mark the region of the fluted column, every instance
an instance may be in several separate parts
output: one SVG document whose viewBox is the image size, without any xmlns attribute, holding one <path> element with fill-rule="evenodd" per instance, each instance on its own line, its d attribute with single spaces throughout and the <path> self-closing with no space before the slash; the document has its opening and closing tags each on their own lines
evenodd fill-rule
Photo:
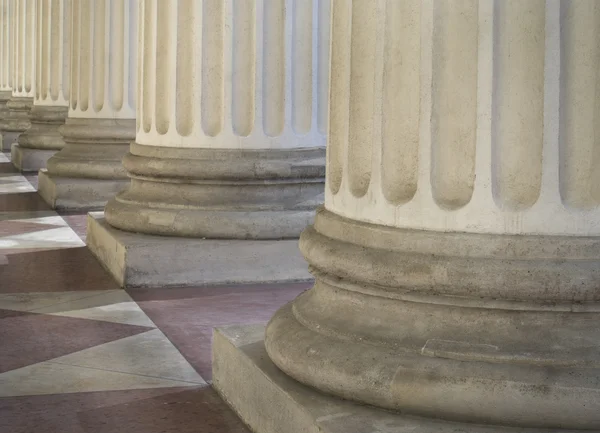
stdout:
<svg viewBox="0 0 600 433">
<path fill-rule="evenodd" d="M 131 186 L 109 203 L 105 211 L 107 221 L 117 228 L 142 233 L 198 237 L 276 239 L 297 237 L 312 219 L 315 206 L 322 202 L 326 121 L 327 57 L 327 34 L 319 31 L 318 20 L 323 18 L 326 2 L 298 1 L 286 2 L 282 0 L 248 1 L 214 0 L 206 1 L 184 0 L 165 2 L 149 0 L 142 2 L 140 41 L 140 89 L 136 140 L 123 162 L 131 178 Z"/>
<path fill-rule="evenodd" d="M 12 91 L 11 98 L 7 103 L 8 113 L 0 122 L 0 127 L 3 137 L 3 150 L 10 150 L 12 144 L 16 142 L 19 136 L 30 127 L 29 114 L 35 94 L 36 40 L 36 0 L 11 0 L 8 7 L 9 21 L 10 52 L 12 64 L 8 63 L 12 73 Z"/>
<path fill-rule="evenodd" d="M 121 162 L 129 143 L 135 136 L 135 105 L 137 42 L 137 2 L 133 0 L 72 0 L 71 61 L 68 119 L 60 129 L 65 144 L 62 150 L 48 160 L 47 171 L 40 172 L 40 193 L 53 207 L 62 208 L 93 209 L 102 208 L 108 199 L 126 185 L 127 176 Z"/>
<path fill-rule="evenodd" d="M 328 0 L 206 0 L 140 1 L 139 64 L 139 85 L 136 138 L 123 162 L 131 180 L 130 186 L 107 203 L 103 219 L 90 218 L 87 244 L 123 285 L 195 285 L 209 283 L 305 280 L 311 277 L 297 247 L 297 240 L 302 230 L 313 220 L 316 207 L 323 202 L 328 75 Z M 123 245 L 128 253 L 124 257 L 114 245 Z M 152 256 L 151 261 L 135 259 Z"/>
<path fill-rule="evenodd" d="M 9 111 L 6 105 L 12 94 L 12 75 L 13 59 L 11 53 L 12 44 L 11 29 L 14 24 L 11 15 L 13 5 L 11 0 L 0 0 L 0 122 L 4 119 Z"/>
<path fill-rule="evenodd" d="M 299 244 L 316 277 L 316 285 L 274 316 L 267 328 L 265 344 L 272 361 L 294 379 L 337 397 L 430 418 L 498 426 L 488 431 L 510 431 L 503 426 L 536 427 L 545 431 L 600 430 L 600 286 L 600 135 L 600 3 L 592 1 L 496 0 L 353 0 L 332 3 L 330 122 L 325 207 L 319 211 L 314 225 L 304 232 Z M 422 431 L 484 431 L 472 426 L 438 423 Z M 417 431 L 427 420 L 404 423 L 407 431 Z"/>
<path fill-rule="evenodd" d="M 35 86 L 36 90 L 33 105 L 30 114 L 31 127 L 18 137 L 18 144 L 12 147 L 12 163 L 22 171 L 36 171 L 45 167 L 48 159 L 65 145 L 58 129 L 65 121 L 68 112 L 69 98 L 71 19 L 71 0 L 37 0 L 36 9 L 36 26 L 37 30 L 36 47 L 36 63 Z"/>
</svg>

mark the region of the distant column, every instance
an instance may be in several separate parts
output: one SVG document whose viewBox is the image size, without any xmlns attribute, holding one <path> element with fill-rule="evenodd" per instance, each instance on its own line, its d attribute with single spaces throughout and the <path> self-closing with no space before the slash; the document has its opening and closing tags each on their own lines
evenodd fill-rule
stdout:
<svg viewBox="0 0 600 433">
<path fill-rule="evenodd" d="M 0 122 L 0 127 L 3 137 L 3 150 L 9 151 L 13 143 L 16 143 L 19 136 L 30 127 L 29 112 L 33 104 L 35 93 L 36 43 L 36 0 L 9 0 L 8 12 L 10 16 L 10 46 L 12 66 L 9 61 L 8 67 L 12 69 L 12 92 L 10 100 L 6 104 L 9 111 Z"/>
<path fill-rule="evenodd" d="M 71 18 L 71 0 L 37 0 L 37 21 L 35 95 L 32 109 L 30 113 L 31 127 L 18 138 L 18 144 L 12 147 L 12 163 L 22 171 L 36 171 L 45 167 L 48 159 L 65 145 L 58 128 L 65 122 L 68 110 L 69 97 Z"/>
<path fill-rule="evenodd" d="M 0 0 L 0 123 L 4 120 L 8 113 L 8 108 L 5 106 L 12 95 L 12 73 L 13 63 L 11 30 L 14 23 L 11 16 L 13 5 L 12 0 Z M 0 148 L 2 148 L 1 143 Z"/>
<path fill-rule="evenodd" d="M 47 169 L 40 171 L 39 192 L 53 208 L 76 209 L 101 209 L 110 197 L 127 185 L 127 174 L 120 161 L 127 151 L 129 142 L 135 138 L 135 111 L 137 40 L 137 2 L 133 0 L 114 1 L 94 0 L 72 0 L 72 24 L 70 102 L 66 124 L 59 129 L 65 143 L 63 149 L 48 160 Z"/>
</svg>

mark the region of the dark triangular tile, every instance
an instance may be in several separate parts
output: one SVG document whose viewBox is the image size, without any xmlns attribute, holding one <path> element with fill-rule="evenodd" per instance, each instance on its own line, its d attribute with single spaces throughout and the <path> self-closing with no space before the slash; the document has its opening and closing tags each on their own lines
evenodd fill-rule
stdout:
<svg viewBox="0 0 600 433">
<path fill-rule="evenodd" d="M 51 359 L 151 330 L 153 328 L 77 318 L 0 310 L 0 373 Z"/>
</svg>

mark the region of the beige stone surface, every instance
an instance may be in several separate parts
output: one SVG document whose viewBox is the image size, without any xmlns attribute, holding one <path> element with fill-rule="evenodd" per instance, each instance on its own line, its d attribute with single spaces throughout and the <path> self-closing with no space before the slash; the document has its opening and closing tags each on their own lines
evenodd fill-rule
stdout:
<svg viewBox="0 0 600 433">
<path fill-rule="evenodd" d="M 102 213 L 89 213 L 88 217 L 87 246 L 122 287 L 165 287 L 213 285 L 235 283 L 280 282 L 306 281 L 312 279 L 306 263 L 298 249 L 297 239 L 273 240 L 210 239 L 144 235 L 126 232 L 111 227 L 104 219 Z"/>
</svg>

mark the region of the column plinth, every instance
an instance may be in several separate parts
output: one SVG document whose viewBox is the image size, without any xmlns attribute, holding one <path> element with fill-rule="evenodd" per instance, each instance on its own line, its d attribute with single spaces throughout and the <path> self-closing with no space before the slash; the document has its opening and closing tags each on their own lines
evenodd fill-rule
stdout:
<svg viewBox="0 0 600 433">
<path fill-rule="evenodd" d="M 316 207 L 322 203 L 325 171 L 325 149 L 328 34 L 324 31 L 329 11 L 327 2 L 302 1 L 289 8 L 284 2 L 230 2 L 222 0 L 190 3 L 180 0 L 169 2 L 140 2 L 139 94 L 136 138 L 123 162 L 131 180 L 129 186 L 108 202 L 103 219 L 89 218 L 88 246 L 123 285 L 155 285 L 275 282 L 311 279 L 297 247 L 297 240 L 302 230 L 313 220 Z M 143 262 L 137 259 L 149 254 L 154 258 Z M 175 266 L 172 255 L 179 257 Z"/>
<path fill-rule="evenodd" d="M 127 151 L 129 142 L 135 138 L 135 107 L 137 32 L 137 2 L 129 0 L 107 4 L 94 0 L 71 0 L 70 24 L 72 28 L 71 62 L 68 116 L 64 125 L 58 127 L 64 142 L 63 148 L 47 161 L 47 168 L 39 172 L 39 194 L 54 208 L 76 210 L 101 210 L 108 200 L 127 185 L 127 176 L 121 162 Z"/>
<path fill-rule="evenodd" d="M 236 330 L 216 334 L 214 385 L 256 432 L 291 431 L 298 428 L 278 413 L 294 413 L 305 428 L 327 432 L 511 432 L 593 431 L 600 429 L 600 333 L 596 324 L 600 317 L 600 202 L 594 185 L 600 174 L 599 148 L 596 131 L 598 99 L 589 96 L 600 84 L 600 5 L 585 2 L 503 1 L 356 0 L 333 3 L 329 124 L 325 201 L 312 226 L 302 233 L 299 246 L 316 279 L 314 287 L 277 312 L 266 327 L 263 348 L 270 361 L 255 356 L 259 348 L 231 337 Z M 264 392 L 287 397 L 287 406 L 273 409 L 264 401 L 241 400 L 236 394 L 249 396 Z M 303 386 L 282 381 L 273 370 L 275 366 Z M 311 401 L 320 399 L 331 409 L 317 410 Z M 372 407 L 348 423 L 365 403 Z M 235 373 L 235 366 L 246 369 L 243 378 Z"/>
</svg>

